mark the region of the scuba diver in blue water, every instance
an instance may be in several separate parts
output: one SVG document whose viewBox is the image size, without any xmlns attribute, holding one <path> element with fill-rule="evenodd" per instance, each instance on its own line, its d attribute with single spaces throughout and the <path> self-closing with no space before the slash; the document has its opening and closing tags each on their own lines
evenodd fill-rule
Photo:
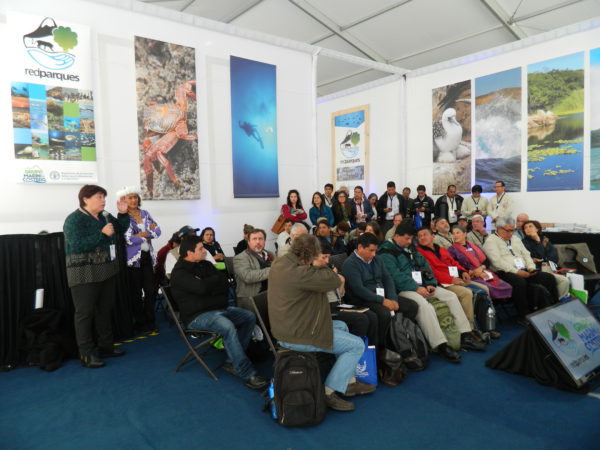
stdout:
<svg viewBox="0 0 600 450">
<path fill-rule="evenodd" d="M 261 149 L 264 149 L 264 145 L 259 131 L 258 130 L 256 125 L 251 124 L 247 122 L 243 122 L 239 121 L 239 127 L 242 128 L 249 137 L 252 137 L 257 140 L 261 147 Z"/>
</svg>

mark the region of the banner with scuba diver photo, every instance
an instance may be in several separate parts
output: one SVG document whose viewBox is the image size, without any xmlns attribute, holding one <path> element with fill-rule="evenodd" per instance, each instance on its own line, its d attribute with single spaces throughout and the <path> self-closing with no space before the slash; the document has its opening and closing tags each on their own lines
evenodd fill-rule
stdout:
<svg viewBox="0 0 600 450">
<path fill-rule="evenodd" d="M 135 36 L 135 56 L 139 153 L 142 199 L 167 200 L 200 199 L 200 188 L 197 125 L 196 78 L 195 49 L 161 41 Z"/>
<path fill-rule="evenodd" d="M 71 23 L 58 18 L 9 12 L 7 41 L 10 57 L 4 71 L 11 81 L 12 131 L 14 139 L 14 171 L 18 182 L 37 184 L 95 183 L 98 179 L 92 83 L 90 29 L 85 26 Z"/>
<path fill-rule="evenodd" d="M 277 121 L 276 66 L 230 55 L 231 110 L 233 185 L 235 198 L 279 197 L 278 160 Z"/>
<path fill-rule="evenodd" d="M 344 186 L 352 188 L 357 185 L 366 186 L 367 182 L 369 146 L 369 104 L 332 113 L 332 132 L 333 178 L 336 190 Z"/>
</svg>

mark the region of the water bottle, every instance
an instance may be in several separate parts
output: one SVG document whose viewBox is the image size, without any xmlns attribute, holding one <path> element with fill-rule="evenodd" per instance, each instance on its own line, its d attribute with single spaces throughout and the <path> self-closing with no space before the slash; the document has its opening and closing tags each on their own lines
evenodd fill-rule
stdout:
<svg viewBox="0 0 600 450">
<path fill-rule="evenodd" d="M 488 308 L 486 316 L 486 330 L 489 331 L 495 330 L 496 326 L 496 313 L 492 305 L 491 304 Z"/>
<path fill-rule="evenodd" d="M 272 379 L 270 385 L 269 384 L 268 395 L 271 402 L 270 406 L 271 410 L 271 415 L 274 420 L 278 420 L 276 419 L 278 418 L 275 401 L 274 383 L 274 379 Z"/>
</svg>

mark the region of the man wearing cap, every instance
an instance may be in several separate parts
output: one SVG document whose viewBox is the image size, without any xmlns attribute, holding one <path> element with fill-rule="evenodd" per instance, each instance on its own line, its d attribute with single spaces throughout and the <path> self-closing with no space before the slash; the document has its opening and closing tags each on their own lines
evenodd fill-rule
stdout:
<svg viewBox="0 0 600 450">
<path fill-rule="evenodd" d="M 480 215 L 485 219 L 488 213 L 488 200 L 484 197 L 481 196 L 482 190 L 482 185 L 474 185 L 472 188 L 472 195 L 464 199 L 462 206 L 462 214 L 465 215 L 468 220 L 472 219 L 474 215 Z"/>
<path fill-rule="evenodd" d="M 467 241 L 482 248 L 488 236 L 488 233 L 485 227 L 486 226 L 484 217 L 478 214 L 473 216 L 471 221 L 472 229 L 467 235 Z"/>
<path fill-rule="evenodd" d="M 171 251 L 168 252 L 165 261 L 165 274 L 168 279 L 180 255 L 178 247 L 174 247 Z M 196 236 L 197 231 L 199 231 L 199 228 L 194 228 L 191 226 L 188 225 L 184 226 L 176 233 L 180 241 L 186 236 Z M 208 251 L 204 259 L 209 262 L 216 266 L 216 262 L 211 254 Z"/>
<path fill-rule="evenodd" d="M 396 187 L 394 181 L 389 181 L 387 184 L 387 188 L 386 192 L 382 194 L 378 201 L 376 206 L 380 220 L 381 230 L 384 235 L 393 225 L 393 219 L 395 214 L 403 214 L 406 210 L 405 201 L 403 196 L 396 192 Z"/>
<path fill-rule="evenodd" d="M 411 209 L 411 216 L 415 218 L 415 224 L 417 224 L 420 218 L 421 226 L 418 228 L 424 227 L 429 228 L 431 223 L 431 216 L 434 211 L 434 203 L 433 199 L 426 194 L 426 187 L 423 185 L 419 185 L 417 188 L 417 197 L 413 201 L 413 205 Z M 419 216 L 419 219 L 416 217 Z"/>
</svg>

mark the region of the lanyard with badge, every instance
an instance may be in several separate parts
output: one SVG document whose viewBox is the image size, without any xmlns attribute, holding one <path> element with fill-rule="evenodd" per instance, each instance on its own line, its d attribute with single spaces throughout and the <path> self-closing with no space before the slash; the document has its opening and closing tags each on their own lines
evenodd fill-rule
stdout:
<svg viewBox="0 0 600 450">
<path fill-rule="evenodd" d="M 449 202 L 450 200 L 450 205 L 448 217 L 449 222 L 453 223 L 454 222 L 457 220 L 455 204 L 455 199 L 453 198 L 448 198 Z"/>
<path fill-rule="evenodd" d="M 104 214 L 100 214 L 98 218 L 95 217 L 88 211 L 83 207 L 81 208 L 83 212 L 97 221 L 104 226 L 109 223 L 108 220 L 108 212 L 106 216 Z M 111 243 L 109 247 L 110 255 L 110 260 L 113 261 L 116 259 L 116 247 L 114 243 Z M 112 237 L 109 237 L 111 240 L 112 242 Z"/>
<path fill-rule="evenodd" d="M 514 264 L 517 270 L 524 270 L 525 268 L 524 262 L 522 258 L 521 257 L 517 257 L 513 251 L 512 246 L 511 240 L 509 240 L 507 244 L 507 247 L 513 257 Z"/>
<path fill-rule="evenodd" d="M 422 272 L 417 270 L 415 270 L 415 262 L 413 253 L 408 249 L 404 249 L 405 252 L 409 254 L 412 269 L 411 274 L 413 279 L 419 286 L 423 286 Z"/>
</svg>

